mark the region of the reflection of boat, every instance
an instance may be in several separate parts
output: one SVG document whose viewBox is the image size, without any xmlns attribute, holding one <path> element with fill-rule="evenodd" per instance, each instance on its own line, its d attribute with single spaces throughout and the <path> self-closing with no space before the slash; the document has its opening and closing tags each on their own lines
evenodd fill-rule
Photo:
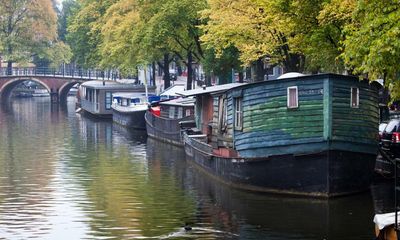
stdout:
<svg viewBox="0 0 400 240">
<path fill-rule="evenodd" d="M 266 81 L 249 84 L 228 84 L 181 92 L 182 96 L 196 96 L 196 128 L 183 134 L 186 154 L 200 169 L 226 183 L 239 188 L 254 191 L 325 197 L 333 197 L 367 190 L 371 183 L 377 151 L 377 143 L 375 134 L 378 123 L 378 86 L 373 83 L 363 82 L 353 77 L 330 74 L 321 74 L 292 78 Z"/>
<path fill-rule="evenodd" d="M 31 92 L 30 92 L 18 91 L 20 92 L 16 92 L 14 96 L 20 98 L 29 98 L 33 96 Z"/>
<path fill-rule="evenodd" d="M 395 209 L 394 205 L 395 201 L 394 194 L 394 179 L 393 178 L 389 179 L 380 179 L 375 182 L 371 187 L 371 191 L 373 199 L 374 205 L 374 209 L 375 215 L 373 220 L 375 224 L 375 231 L 377 239 L 397 240 L 396 230 L 395 232 L 394 228 L 395 218 L 394 213 Z"/>
<path fill-rule="evenodd" d="M 46 97 L 50 96 L 50 95 L 47 90 L 48 89 L 34 89 L 33 93 L 32 94 L 33 97 Z"/>
<path fill-rule="evenodd" d="M 149 104 L 153 101 L 159 101 L 159 97 L 154 95 L 145 96 L 147 94 L 139 93 L 122 93 L 118 92 L 113 94 L 113 102 L 112 106 L 113 114 L 113 121 L 126 127 L 137 129 L 146 129 L 146 126 L 144 116 L 148 108 Z"/>
<path fill-rule="evenodd" d="M 193 168 L 184 161 L 184 151 L 180 148 L 170 144 L 166 144 L 148 137 L 147 144 L 147 155 L 150 163 L 158 161 L 165 171 L 169 171 L 183 189 L 187 189 L 196 201 L 196 212 L 192 219 L 187 220 L 200 236 L 213 235 L 209 239 L 238 239 L 237 234 L 242 239 L 305 239 L 309 240 L 320 239 L 339 239 L 343 240 L 364 239 L 373 239 L 373 226 L 370 218 L 374 215 L 370 194 L 361 194 L 353 196 L 328 200 L 315 199 L 293 198 L 240 191 L 218 182 Z M 199 225 L 203 229 L 196 229 Z"/>
<path fill-rule="evenodd" d="M 156 106 L 154 106 L 146 112 L 145 116 L 147 133 L 151 137 L 167 142 L 178 145 L 182 145 L 181 134 L 181 129 L 179 123 L 183 121 L 194 120 L 194 99 L 184 99 L 180 98 L 167 101 L 161 102 Z"/>
<path fill-rule="evenodd" d="M 135 129 L 127 128 L 118 124 L 112 124 L 114 130 L 115 130 L 123 136 L 125 137 L 124 142 L 128 142 L 134 145 L 146 143 L 147 135 L 145 130 Z"/>
</svg>

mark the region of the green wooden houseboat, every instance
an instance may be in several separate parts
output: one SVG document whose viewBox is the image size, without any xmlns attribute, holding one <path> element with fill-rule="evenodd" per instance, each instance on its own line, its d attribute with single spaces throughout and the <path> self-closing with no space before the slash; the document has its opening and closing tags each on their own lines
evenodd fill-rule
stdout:
<svg viewBox="0 0 400 240">
<path fill-rule="evenodd" d="M 354 193 L 368 189 L 372 175 L 377 151 L 377 130 L 379 114 L 378 103 L 378 92 L 379 84 L 360 81 L 354 77 L 330 74 L 320 74 L 284 79 L 280 79 L 249 84 L 230 84 L 182 92 L 183 96 L 195 96 L 196 128 L 184 133 L 184 142 L 186 155 L 203 170 L 226 183 L 241 188 L 258 191 L 325 197 L 329 197 Z"/>
</svg>

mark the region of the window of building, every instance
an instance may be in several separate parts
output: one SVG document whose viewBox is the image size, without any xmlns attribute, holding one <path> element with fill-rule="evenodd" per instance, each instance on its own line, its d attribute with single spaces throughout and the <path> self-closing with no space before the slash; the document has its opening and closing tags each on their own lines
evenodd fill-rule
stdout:
<svg viewBox="0 0 400 240">
<path fill-rule="evenodd" d="M 235 109 L 234 116 L 234 124 L 235 130 L 242 130 L 243 126 L 243 111 L 242 102 L 242 98 L 234 98 L 234 104 Z"/>
<path fill-rule="evenodd" d="M 359 106 L 359 89 L 355 87 L 352 87 L 351 90 L 351 101 L 350 103 L 352 108 L 358 108 Z"/>
<path fill-rule="evenodd" d="M 294 87 L 288 87 L 287 90 L 287 107 L 290 108 L 298 108 L 298 90 L 297 86 L 292 86 Z"/>
<path fill-rule="evenodd" d="M 105 107 L 107 110 L 111 109 L 112 99 L 112 93 L 110 92 L 105 92 Z"/>
</svg>

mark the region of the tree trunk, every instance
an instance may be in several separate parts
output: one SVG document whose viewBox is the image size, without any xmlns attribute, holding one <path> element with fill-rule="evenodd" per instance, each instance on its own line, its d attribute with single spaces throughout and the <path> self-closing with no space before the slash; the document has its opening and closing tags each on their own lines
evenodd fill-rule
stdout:
<svg viewBox="0 0 400 240">
<path fill-rule="evenodd" d="M 156 86 L 156 65 L 154 61 L 152 64 L 152 72 L 151 76 L 152 74 L 151 83 L 150 82 L 151 86 Z"/>
<path fill-rule="evenodd" d="M 293 72 L 298 72 L 302 73 L 304 70 L 304 56 L 303 56 L 299 54 L 289 54 L 289 55 L 283 63 L 283 69 L 284 73 Z"/>
<path fill-rule="evenodd" d="M 243 83 L 244 76 L 243 71 L 239 71 L 239 83 Z"/>
<path fill-rule="evenodd" d="M 206 74 L 205 79 L 205 85 L 207 86 L 211 86 L 211 74 Z"/>
<path fill-rule="evenodd" d="M 170 81 L 169 66 L 169 54 L 164 54 L 164 62 L 163 66 L 164 78 L 164 89 L 166 89 L 170 87 L 171 85 Z"/>
<path fill-rule="evenodd" d="M 261 58 L 259 59 L 251 65 L 251 73 L 252 77 L 251 77 L 253 82 L 257 82 L 264 81 L 264 73 L 263 62 Z"/>
<path fill-rule="evenodd" d="M 192 62 L 193 58 L 192 60 L 192 52 L 190 51 L 188 51 L 187 60 L 187 90 L 191 90 L 192 88 L 193 77 Z"/>
<path fill-rule="evenodd" d="M 10 59 L 7 63 L 7 75 L 12 75 L 12 63 L 13 63 Z"/>
</svg>

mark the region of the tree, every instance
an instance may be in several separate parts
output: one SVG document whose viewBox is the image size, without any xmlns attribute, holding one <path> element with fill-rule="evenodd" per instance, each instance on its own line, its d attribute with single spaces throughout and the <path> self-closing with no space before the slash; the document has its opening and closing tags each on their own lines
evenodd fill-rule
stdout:
<svg viewBox="0 0 400 240">
<path fill-rule="evenodd" d="M 240 59 L 244 64 L 248 65 L 269 55 L 271 63 L 281 63 L 286 71 L 302 71 L 304 63 L 302 54 L 293 50 L 289 44 L 289 39 L 292 35 L 291 27 L 287 18 L 282 17 L 281 15 L 287 5 L 286 1 L 269 2 L 263 1 L 253 1 L 241 0 L 237 1 L 219 0 L 209 0 L 209 4 L 210 8 L 202 12 L 203 18 L 208 20 L 206 25 L 201 26 L 205 33 L 201 38 L 209 48 L 215 48 L 218 54 L 222 53 L 224 49 L 233 46 L 239 50 L 240 54 Z"/>
<path fill-rule="evenodd" d="M 359 0 L 355 5 L 355 9 L 351 23 L 345 27 L 346 38 L 344 41 L 345 50 L 343 56 L 346 65 L 353 74 L 359 74 L 363 77 L 372 80 L 383 78 L 385 81 L 385 85 L 390 87 L 392 99 L 400 99 L 400 85 L 399 81 L 400 65 L 400 44 L 399 40 L 400 36 L 400 6 L 397 0 L 384 1 L 374 0 Z"/>
<path fill-rule="evenodd" d="M 38 52 L 42 51 L 51 42 L 56 40 L 56 14 L 50 0 L 4 0 L 0 6 L 0 48 L 2 51 L 2 56 L 7 62 L 8 73 L 11 74 L 12 64 L 14 62 L 24 62 L 31 61 L 32 57 Z"/>
<path fill-rule="evenodd" d="M 174 58 L 174 56 L 178 56 L 188 67 L 188 88 L 191 87 L 192 76 L 191 66 L 193 61 L 199 61 L 203 56 L 200 41 L 200 32 L 197 26 L 200 22 L 199 18 L 198 11 L 204 9 L 206 5 L 204 0 L 200 1 L 188 0 L 183 1 L 173 0 L 162 1 L 160 0 L 120 0 L 112 5 L 107 11 L 104 18 L 106 22 L 102 28 L 102 33 L 104 40 L 101 45 L 102 61 L 102 65 L 108 65 L 113 64 L 117 67 L 125 70 L 138 65 L 149 64 L 153 62 L 158 62 L 158 65 L 163 68 L 164 74 L 164 87 L 166 88 L 170 86 L 169 69 L 169 64 Z"/>
<path fill-rule="evenodd" d="M 72 14 L 68 19 L 67 37 L 66 35 L 67 42 L 71 48 L 73 53 L 73 57 L 76 63 L 83 67 L 98 67 L 101 60 L 101 55 L 99 51 L 102 40 L 101 29 L 104 23 L 104 18 L 105 13 L 110 6 L 118 0 L 104 0 L 100 1 L 90 0 L 77 0 L 77 8 L 73 8 Z"/>
<path fill-rule="evenodd" d="M 219 77 L 220 83 L 228 83 L 231 76 L 232 70 L 233 69 L 240 72 L 241 75 L 242 66 L 241 68 L 242 63 L 239 60 L 239 54 L 238 50 L 234 47 L 230 47 L 225 49 L 222 54 L 217 57 L 214 49 L 206 49 L 205 53 L 205 57 L 202 63 L 203 63 L 204 69 L 207 74 L 206 78 L 212 75 L 215 75 Z M 240 76 L 240 80 L 242 80 L 243 76 Z M 211 85 L 208 82 L 207 85 Z"/>
<path fill-rule="evenodd" d="M 76 12 L 79 6 L 77 2 L 74 0 L 66 0 L 62 1 L 62 7 L 58 15 L 58 36 L 60 41 L 66 42 L 67 29 L 68 25 L 68 19 L 72 16 L 74 12 Z"/>
<path fill-rule="evenodd" d="M 164 73 L 168 70 L 169 63 L 173 59 L 169 57 L 172 53 L 180 59 L 186 66 L 188 70 L 187 85 L 187 89 L 191 89 L 193 78 L 192 64 L 195 62 L 200 62 L 204 56 L 200 40 L 201 30 L 197 27 L 201 23 L 199 11 L 205 9 L 207 5 L 205 0 L 168 0 L 164 1 L 158 0 L 150 0 L 146 1 L 141 1 L 144 5 L 143 9 L 144 15 L 142 36 L 144 49 L 148 52 L 153 52 L 155 56 L 162 54 L 164 59 Z M 165 78 L 165 87 L 169 86 L 169 80 Z"/>
<path fill-rule="evenodd" d="M 210 8 L 202 12 L 203 18 L 208 19 L 207 24 L 202 26 L 205 33 L 202 39 L 209 48 L 215 48 L 218 55 L 231 46 L 235 46 L 240 51 L 240 60 L 247 66 L 267 56 L 270 64 L 278 64 L 284 67 L 284 72 L 296 71 L 301 72 L 305 71 L 316 72 L 343 72 L 344 64 L 340 57 L 343 50 L 342 42 L 344 38 L 343 29 L 348 22 L 353 10 L 352 3 L 356 0 L 280 0 L 271 1 L 255 0 L 251 1 L 245 0 L 232 1 L 224 0 L 209 0 Z"/>
</svg>

